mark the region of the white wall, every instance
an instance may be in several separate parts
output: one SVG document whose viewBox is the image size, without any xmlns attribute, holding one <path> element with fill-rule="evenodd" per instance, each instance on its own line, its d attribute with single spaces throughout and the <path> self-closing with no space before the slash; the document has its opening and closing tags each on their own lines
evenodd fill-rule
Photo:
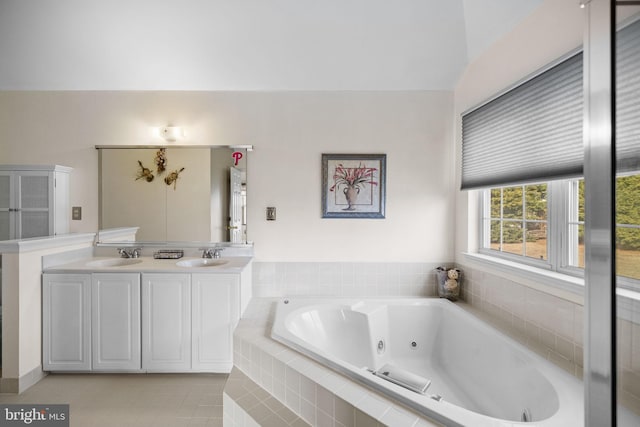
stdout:
<svg viewBox="0 0 640 427">
<path fill-rule="evenodd" d="M 578 48 L 582 45 L 584 13 L 576 0 L 545 0 L 543 4 L 524 20 L 511 32 L 507 34 L 481 55 L 467 67 L 455 89 L 455 128 L 456 188 L 460 188 L 461 130 L 460 118 L 462 113 L 488 99 L 574 49 Z M 477 250 L 477 210 L 475 193 L 458 191 L 456 202 L 456 262 L 464 263 L 463 252 Z"/>
<path fill-rule="evenodd" d="M 38 92 L 0 91 L 0 158 L 3 163 L 58 163 L 72 167 L 70 205 L 83 207 L 83 221 L 71 221 L 71 231 L 96 231 L 98 224 L 98 157 L 94 145 L 153 143 L 148 127 L 172 124 L 186 127 L 188 144 L 252 144 L 256 148 L 248 157 L 248 236 L 255 244 L 257 261 L 450 261 L 453 257 L 454 202 L 451 191 L 453 179 L 452 134 L 453 101 L 451 92 L 431 91 L 396 92 L 95 92 Z M 321 153 L 387 153 L 387 189 L 386 220 L 321 219 Z M 277 206 L 278 218 L 276 222 L 264 220 L 266 206 Z"/>
</svg>

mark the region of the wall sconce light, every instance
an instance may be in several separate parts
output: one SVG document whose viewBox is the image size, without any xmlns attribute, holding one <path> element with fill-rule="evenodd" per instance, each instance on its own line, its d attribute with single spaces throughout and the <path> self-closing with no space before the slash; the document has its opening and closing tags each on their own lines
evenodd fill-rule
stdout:
<svg viewBox="0 0 640 427">
<path fill-rule="evenodd" d="M 184 132 L 181 127 L 173 126 L 167 126 L 160 128 L 159 132 L 161 137 L 167 141 L 172 142 L 184 138 Z"/>
<path fill-rule="evenodd" d="M 161 138 L 168 142 L 174 142 L 181 139 L 185 137 L 184 129 L 180 127 L 174 126 L 166 126 L 164 127 L 155 127 L 151 128 L 151 133 L 154 138 Z"/>
</svg>

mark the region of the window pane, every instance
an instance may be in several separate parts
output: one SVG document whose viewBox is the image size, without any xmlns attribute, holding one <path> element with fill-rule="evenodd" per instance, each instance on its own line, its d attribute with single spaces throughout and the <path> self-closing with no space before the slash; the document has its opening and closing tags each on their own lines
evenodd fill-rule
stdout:
<svg viewBox="0 0 640 427">
<path fill-rule="evenodd" d="M 640 229 L 636 228 L 640 223 L 640 175 L 633 175 L 631 176 L 624 176 L 616 178 L 616 220 L 617 224 L 616 233 L 616 266 L 617 274 L 623 276 L 636 279 L 640 279 Z"/>
<path fill-rule="evenodd" d="M 578 221 L 584 222 L 585 220 L 585 182 L 583 179 L 578 181 Z"/>
<path fill-rule="evenodd" d="M 616 224 L 625 224 L 640 225 L 640 175 L 618 177 L 616 180 Z"/>
<path fill-rule="evenodd" d="M 537 259 L 547 260 L 547 234 L 546 232 L 547 228 L 546 223 L 526 223 L 527 230 L 526 239 L 526 256 Z"/>
<path fill-rule="evenodd" d="M 499 250 L 501 249 L 500 242 L 501 242 L 500 235 L 501 230 L 500 221 L 493 220 L 495 221 L 491 221 L 491 231 L 490 248 L 495 250 Z"/>
<path fill-rule="evenodd" d="M 523 208 L 522 187 L 511 187 L 503 189 L 503 218 L 522 219 L 523 215 Z"/>
<path fill-rule="evenodd" d="M 634 228 L 629 228 L 617 227 L 616 234 L 616 269 L 618 275 L 624 276 L 636 279 L 640 279 L 640 229 Z"/>
<path fill-rule="evenodd" d="M 491 218 L 501 218 L 501 189 L 497 188 L 493 188 L 495 189 L 491 189 Z"/>
<path fill-rule="evenodd" d="M 503 221 L 503 234 L 502 239 L 503 243 L 502 247 L 502 251 L 519 255 L 521 255 L 524 253 L 523 248 L 523 237 L 522 222 L 507 221 Z"/>
<path fill-rule="evenodd" d="M 584 259 L 585 248 L 584 247 L 584 224 L 571 224 L 569 227 L 570 240 L 569 238 L 569 254 L 568 265 L 574 267 L 584 268 L 585 264 Z"/>
<path fill-rule="evenodd" d="M 530 185 L 525 187 L 526 191 L 526 219 L 533 220 L 547 220 L 547 184 L 540 184 L 538 185 Z"/>
</svg>

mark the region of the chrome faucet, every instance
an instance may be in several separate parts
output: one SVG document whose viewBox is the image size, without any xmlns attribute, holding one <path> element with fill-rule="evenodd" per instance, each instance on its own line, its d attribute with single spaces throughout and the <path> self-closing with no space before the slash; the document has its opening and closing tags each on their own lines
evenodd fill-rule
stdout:
<svg viewBox="0 0 640 427">
<path fill-rule="evenodd" d="M 221 257 L 221 256 L 220 252 L 225 248 L 213 247 L 215 248 L 201 248 L 201 250 L 203 250 L 202 258 L 214 258 L 216 259 Z"/>
<path fill-rule="evenodd" d="M 130 250 L 127 250 L 127 248 L 117 248 L 119 254 L 120 254 L 121 258 L 138 258 L 140 255 L 141 248 L 134 248 Z"/>
</svg>

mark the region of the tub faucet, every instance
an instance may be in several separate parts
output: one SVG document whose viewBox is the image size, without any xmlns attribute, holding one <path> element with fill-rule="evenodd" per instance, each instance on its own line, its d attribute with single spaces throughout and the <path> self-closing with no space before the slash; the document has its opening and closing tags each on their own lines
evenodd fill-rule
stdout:
<svg viewBox="0 0 640 427">
<path fill-rule="evenodd" d="M 120 254 L 121 258 L 138 258 L 140 255 L 141 248 L 134 248 L 130 250 L 128 250 L 125 248 L 117 248 L 119 254 Z"/>
<path fill-rule="evenodd" d="M 204 248 L 200 249 L 203 250 L 202 258 L 216 258 L 216 259 L 221 257 L 221 256 L 220 252 L 225 248 L 221 248 L 216 247 L 212 248 Z"/>
</svg>

